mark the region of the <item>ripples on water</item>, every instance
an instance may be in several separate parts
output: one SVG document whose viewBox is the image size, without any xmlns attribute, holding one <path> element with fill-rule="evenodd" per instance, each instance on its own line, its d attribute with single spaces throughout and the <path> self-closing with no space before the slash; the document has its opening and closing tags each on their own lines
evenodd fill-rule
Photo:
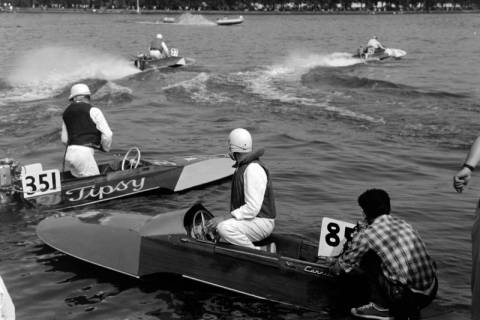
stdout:
<svg viewBox="0 0 480 320">
<path fill-rule="evenodd" d="M 468 191 L 458 196 L 451 187 L 451 178 L 476 135 L 479 91 L 478 55 L 472 53 L 478 42 L 476 15 L 314 16 L 247 16 L 244 24 L 229 28 L 216 27 L 212 16 L 182 15 L 176 24 L 162 24 L 159 16 L 60 14 L 3 14 L 0 23 L 0 110 L 0 157 L 12 157 L 24 163 L 42 162 L 45 168 L 58 167 L 64 154 L 59 139 L 61 118 L 72 82 L 84 81 L 91 87 L 95 104 L 103 109 L 115 133 L 113 154 L 123 154 L 131 145 L 139 145 L 146 157 L 161 159 L 182 155 L 225 153 L 227 132 L 236 127 L 245 127 L 252 131 L 256 146 L 267 148 L 264 160 L 272 170 L 279 214 L 277 230 L 302 234 L 316 241 L 322 215 L 353 221 L 360 218 L 355 198 L 368 187 L 382 187 L 390 192 L 395 214 L 407 219 L 419 230 L 438 264 L 440 275 L 439 305 L 468 314 L 470 255 L 469 235 L 478 188 L 475 178 Z M 326 319 L 328 314 L 312 313 L 246 297 L 171 276 L 159 276 L 142 282 L 91 266 L 60 254 L 42 244 L 35 235 L 35 225 L 50 213 L 27 209 L 13 209 L 0 216 L 0 237 L 4 240 L 0 247 L 1 273 L 14 299 L 19 319 Z M 228 206 L 229 184 L 226 182 L 178 194 L 137 197 L 99 205 L 99 209 L 137 211 L 151 215 L 183 207 L 200 200 L 215 212 L 224 212 Z M 138 73 L 131 64 L 131 57 L 146 48 L 152 36 L 159 32 L 190 61 L 184 69 Z M 375 33 L 386 46 L 404 49 L 409 53 L 404 59 L 364 64 L 349 54 Z"/>
</svg>

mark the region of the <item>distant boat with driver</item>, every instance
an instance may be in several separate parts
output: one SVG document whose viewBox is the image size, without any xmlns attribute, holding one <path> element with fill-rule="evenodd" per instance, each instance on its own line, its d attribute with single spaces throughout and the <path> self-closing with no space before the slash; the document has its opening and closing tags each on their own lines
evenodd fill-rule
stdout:
<svg viewBox="0 0 480 320">
<path fill-rule="evenodd" d="M 143 71 L 145 70 L 180 67 L 186 65 L 186 59 L 178 55 L 178 49 L 172 48 L 170 51 L 170 56 L 168 57 L 158 59 L 154 58 L 147 54 L 142 53 L 137 55 L 134 59 L 134 66 Z"/>
<path fill-rule="evenodd" d="M 216 20 L 217 25 L 225 26 L 229 25 L 233 25 L 243 23 L 244 19 L 244 17 L 240 15 L 240 16 L 236 18 L 226 17 L 220 18 Z"/>
<path fill-rule="evenodd" d="M 376 49 L 372 47 L 365 47 L 367 48 L 359 47 L 356 53 L 352 54 L 352 57 L 361 59 L 365 61 L 379 61 L 384 60 L 389 58 L 398 59 L 402 58 L 402 57 L 406 56 L 407 52 L 401 49 L 391 48 L 384 48 L 386 49 L 378 48 Z"/>
</svg>

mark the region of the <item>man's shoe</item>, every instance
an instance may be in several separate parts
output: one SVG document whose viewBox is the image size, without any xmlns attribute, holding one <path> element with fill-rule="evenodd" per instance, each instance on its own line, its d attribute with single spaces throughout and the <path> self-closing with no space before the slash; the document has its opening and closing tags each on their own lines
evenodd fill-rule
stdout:
<svg viewBox="0 0 480 320">
<path fill-rule="evenodd" d="M 387 320 L 391 320 L 395 319 L 391 316 L 390 317 L 389 309 L 387 309 L 381 308 L 377 306 L 372 302 L 371 303 L 355 308 L 351 308 L 351 314 L 357 317 L 362 318 L 368 319 Z"/>
</svg>

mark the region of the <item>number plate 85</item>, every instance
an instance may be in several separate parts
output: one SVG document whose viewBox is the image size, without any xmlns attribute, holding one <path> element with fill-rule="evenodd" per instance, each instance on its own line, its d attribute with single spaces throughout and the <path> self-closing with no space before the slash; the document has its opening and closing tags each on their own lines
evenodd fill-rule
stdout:
<svg viewBox="0 0 480 320">
<path fill-rule="evenodd" d="M 336 256 L 340 254 L 347 239 L 350 239 L 352 234 L 354 230 L 355 224 L 350 223 L 325 217 L 322 220 L 322 225 L 320 235 L 319 245 L 318 256 L 331 257 Z"/>
</svg>

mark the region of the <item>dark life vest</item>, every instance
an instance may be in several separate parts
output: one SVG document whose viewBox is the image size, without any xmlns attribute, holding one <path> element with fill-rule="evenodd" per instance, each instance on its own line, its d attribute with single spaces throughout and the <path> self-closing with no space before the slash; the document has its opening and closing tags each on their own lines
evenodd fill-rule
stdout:
<svg viewBox="0 0 480 320">
<path fill-rule="evenodd" d="M 68 145 L 81 145 L 99 149 L 101 145 L 101 133 L 97 128 L 90 116 L 90 111 L 92 107 L 90 104 L 83 102 L 72 102 L 63 113 L 63 119 L 67 129 L 68 135 Z"/>
<path fill-rule="evenodd" d="M 150 49 L 148 50 L 158 50 L 162 52 L 163 51 L 162 40 L 156 38 L 152 40 L 150 44 Z"/>
<path fill-rule="evenodd" d="M 230 209 L 232 211 L 239 208 L 245 204 L 244 183 L 244 173 L 247 167 L 251 163 L 257 163 L 265 170 L 267 177 L 267 184 L 262 205 L 257 217 L 262 218 L 268 218 L 272 219 L 276 217 L 276 212 L 274 196 L 272 184 L 269 172 L 263 163 L 258 158 L 263 155 L 264 151 L 265 150 L 261 149 L 254 152 L 250 153 L 248 157 L 235 164 L 236 170 L 233 176 L 232 183 Z"/>
</svg>

